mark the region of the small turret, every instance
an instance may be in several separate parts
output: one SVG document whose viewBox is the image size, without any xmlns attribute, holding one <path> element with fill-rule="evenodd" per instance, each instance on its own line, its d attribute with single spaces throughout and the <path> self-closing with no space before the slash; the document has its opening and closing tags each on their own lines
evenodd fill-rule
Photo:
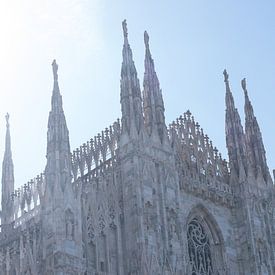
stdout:
<svg viewBox="0 0 275 275">
<path fill-rule="evenodd" d="M 121 70 L 121 82 L 120 80 L 121 91 L 120 98 L 122 114 L 122 134 L 126 133 L 132 137 L 136 135 L 140 132 L 143 125 L 142 102 L 139 81 L 137 77 L 137 73 L 133 59 L 132 51 L 128 42 L 128 33 L 126 19 L 122 23 L 124 39 L 123 52 L 122 50 L 123 60 Z"/>
<path fill-rule="evenodd" d="M 9 119 L 9 115 L 7 112 L 6 117 L 6 131 L 5 146 L 5 150 L 3 162 L 2 167 L 2 213 L 1 220 L 2 230 L 7 225 L 11 223 L 13 219 L 13 207 L 12 194 L 14 191 L 14 167 L 12 157 L 11 145 L 10 128 Z"/>
<path fill-rule="evenodd" d="M 272 182 L 271 176 L 269 170 L 266 159 L 266 155 L 261 133 L 256 117 L 255 118 L 253 107 L 249 98 L 248 93 L 246 86 L 246 80 L 245 78 L 241 81 L 241 85 L 244 92 L 245 100 L 245 139 L 248 159 L 248 163 L 249 167 L 252 171 L 253 175 L 259 180 L 263 179 L 265 183 L 271 184 Z"/>
<path fill-rule="evenodd" d="M 163 101 L 162 92 L 160 88 L 159 81 L 155 69 L 154 62 L 152 58 L 149 46 L 149 35 L 145 30 L 144 34 L 145 52 L 145 59 L 144 63 L 145 65 L 145 69 L 143 85 L 144 89 L 143 90 L 143 104 L 145 120 L 145 126 L 150 136 L 156 134 L 157 134 L 161 141 L 162 142 L 167 135 L 167 129 L 165 123 L 165 119 L 164 112 L 165 110 Z"/>
</svg>

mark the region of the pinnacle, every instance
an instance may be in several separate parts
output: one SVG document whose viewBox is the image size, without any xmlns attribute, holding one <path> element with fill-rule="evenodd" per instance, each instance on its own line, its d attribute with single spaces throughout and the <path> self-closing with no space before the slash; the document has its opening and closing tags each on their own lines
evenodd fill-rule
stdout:
<svg viewBox="0 0 275 275">
<path fill-rule="evenodd" d="M 246 86 L 246 78 L 243 78 L 241 81 L 241 85 L 245 95 L 245 98 L 248 99 L 248 94 Z"/>
</svg>

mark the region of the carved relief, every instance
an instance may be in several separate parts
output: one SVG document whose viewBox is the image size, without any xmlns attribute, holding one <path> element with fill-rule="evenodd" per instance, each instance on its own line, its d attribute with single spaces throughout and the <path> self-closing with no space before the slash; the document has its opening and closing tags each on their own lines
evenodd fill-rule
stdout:
<svg viewBox="0 0 275 275">
<path fill-rule="evenodd" d="M 65 213 L 65 218 L 66 234 L 66 238 L 69 240 L 74 240 L 75 228 L 75 222 L 74 215 L 70 209 L 67 209 Z"/>
</svg>

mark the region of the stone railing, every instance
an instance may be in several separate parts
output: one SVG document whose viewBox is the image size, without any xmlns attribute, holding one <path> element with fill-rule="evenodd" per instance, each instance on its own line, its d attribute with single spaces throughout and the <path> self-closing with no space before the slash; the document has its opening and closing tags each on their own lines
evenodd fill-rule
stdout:
<svg viewBox="0 0 275 275">
<path fill-rule="evenodd" d="M 172 146 L 176 155 L 177 165 L 180 178 L 180 187 L 189 191 L 195 192 L 201 195 L 214 197 L 227 203 L 229 198 L 232 199 L 232 191 L 229 182 L 229 173 L 228 164 L 215 147 L 214 148 L 212 142 L 207 135 L 205 135 L 199 125 L 188 110 L 183 116 L 181 116 L 169 125 L 169 135 Z"/>
<path fill-rule="evenodd" d="M 40 202 L 42 197 L 44 193 L 45 185 L 45 181 L 44 174 L 40 174 L 35 178 L 31 180 L 26 184 L 17 189 L 11 194 L 13 202 L 14 209 L 14 216 L 15 226 L 19 226 L 22 222 L 27 220 L 36 215 L 40 206 Z"/>
<path fill-rule="evenodd" d="M 88 181 L 93 177 L 97 176 L 98 174 L 111 167 L 115 161 L 115 153 L 120 136 L 121 130 L 119 118 L 117 121 L 89 141 L 72 152 L 72 173 L 75 182 L 78 177 L 83 177 L 83 181 Z M 45 179 L 44 174 L 41 174 L 36 177 L 14 191 L 11 195 L 14 206 L 14 223 L 16 227 L 33 217 L 36 216 L 40 209 L 40 202 L 45 190 Z"/>
<path fill-rule="evenodd" d="M 78 177 L 82 177 L 87 174 L 92 174 L 91 171 L 99 171 L 96 168 L 102 167 L 102 163 L 110 163 L 105 161 L 109 159 L 113 159 L 115 155 L 119 140 L 121 132 L 120 122 L 118 118 L 118 120 L 112 124 L 109 128 L 107 128 L 89 141 L 88 141 L 78 148 L 73 151 L 72 158 L 72 169 L 74 180 L 76 181 Z"/>
</svg>

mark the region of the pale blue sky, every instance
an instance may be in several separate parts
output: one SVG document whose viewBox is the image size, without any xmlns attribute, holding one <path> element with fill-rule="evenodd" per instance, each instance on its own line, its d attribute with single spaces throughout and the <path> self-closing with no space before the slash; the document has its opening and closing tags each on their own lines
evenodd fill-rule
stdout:
<svg viewBox="0 0 275 275">
<path fill-rule="evenodd" d="M 122 42 L 121 21 L 126 18 L 128 23 L 129 37 L 141 85 L 142 83 L 144 54 L 143 33 L 146 29 L 150 36 L 150 45 L 163 93 L 165 103 L 167 124 L 184 112 L 189 109 L 223 155 L 227 158 L 224 129 L 225 92 L 222 71 L 227 68 L 236 105 L 243 120 L 243 94 L 240 84 L 241 78 L 246 77 L 249 94 L 263 134 L 270 169 L 275 168 L 274 120 L 275 62 L 275 22 L 274 18 L 275 6 L 274 1 L 224 1 L 220 0 L 180 1 L 72 0 L 0 0 L 0 94 L 0 152 L 3 157 L 4 145 L 5 123 L 4 115 L 8 110 L 10 114 L 13 155 L 15 167 L 16 186 L 21 185 L 44 170 L 45 162 L 47 122 L 52 88 L 52 79 L 51 62 L 55 57 L 59 66 L 59 82 L 63 98 L 64 108 L 70 133 L 71 147 L 73 149 L 92 137 L 120 116 L 119 89 Z"/>
</svg>

